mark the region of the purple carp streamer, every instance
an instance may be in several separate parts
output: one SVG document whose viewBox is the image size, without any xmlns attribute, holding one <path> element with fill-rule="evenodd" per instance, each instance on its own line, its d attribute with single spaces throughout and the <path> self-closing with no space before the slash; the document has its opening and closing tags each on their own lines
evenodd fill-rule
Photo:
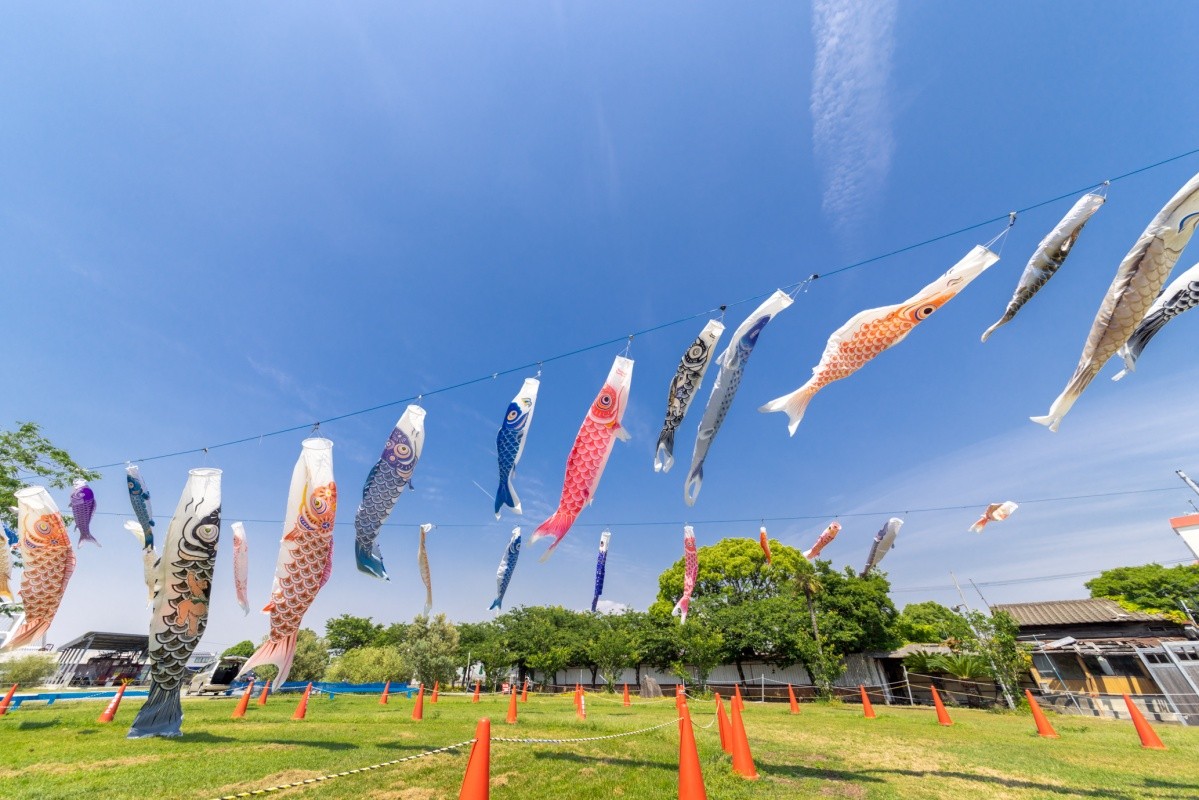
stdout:
<svg viewBox="0 0 1199 800">
<path fill-rule="evenodd" d="M 24 609 L 24 620 L 9 636 L 1 650 L 15 650 L 45 635 L 52 624 L 76 565 L 76 558 L 62 517 L 47 490 L 39 485 L 20 489 L 14 495 L 18 505 L 18 547 L 23 563 L 21 599 Z"/>
<path fill-rule="evenodd" d="M 421 578 L 426 590 L 426 598 L 423 613 L 428 614 L 432 607 L 433 599 L 430 570 L 426 547 L 426 536 L 434 527 L 431 523 L 420 524 L 418 551 L 418 566 Z"/>
<path fill-rule="evenodd" d="M 322 438 L 310 438 L 303 441 L 301 455 L 294 468 L 284 518 L 284 534 L 281 541 L 270 599 L 262 611 L 270 615 L 270 632 L 267 640 L 244 665 L 239 676 L 262 664 L 274 664 L 280 669 L 273 686 L 276 690 L 287 680 L 295 653 L 298 631 L 305 614 L 331 575 L 333 556 L 333 534 L 337 505 L 337 490 L 333 472 L 332 441 Z"/>
<path fill-rule="evenodd" d="M 1094 320 L 1075 371 L 1063 391 L 1053 402 L 1047 415 L 1029 418 L 1034 422 L 1047 426 L 1052 431 L 1057 431 L 1064 417 L 1109 359 L 1125 346 L 1159 295 L 1175 264 L 1190 240 L 1199 221 L 1199 173 L 1186 183 L 1152 220 L 1123 260 Z"/>
<path fill-rule="evenodd" d="M 387 580 L 387 574 L 377 540 L 383 523 L 392 512 L 401 492 L 412 486 L 411 479 L 423 449 L 425 410 L 418 405 L 409 405 L 394 427 L 378 461 L 369 473 L 363 489 L 362 499 L 355 517 L 355 553 L 357 566 L 360 571 Z"/>
<path fill-rule="evenodd" d="M 236 522 L 231 525 L 233 536 L 233 570 L 235 590 L 238 604 L 243 609 L 243 615 L 248 615 L 249 611 L 248 590 L 248 550 L 245 530 L 242 522 Z"/>
<path fill-rule="evenodd" d="M 79 543 L 90 542 L 100 547 L 100 542 L 90 533 L 90 523 L 96 510 L 96 503 L 93 491 L 85 480 L 80 479 L 74 481 L 69 503 L 74 519 L 74 524 L 80 536 Z"/>
<path fill-rule="evenodd" d="M 698 576 L 698 560 L 695 536 L 692 526 L 684 526 L 684 582 L 683 595 L 672 611 L 673 615 L 681 616 L 681 623 L 686 624 L 691 599 Z"/>
<path fill-rule="evenodd" d="M 596 611 L 598 602 L 603 591 L 606 566 L 606 560 L 609 542 L 611 534 L 609 530 L 604 530 L 601 535 L 598 552 L 595 579 L 594 592 L 591 607 L 592 612 Z"/>
<path fill-rule="evenodd" d="M 135 718 L 127 738 L 180 737 L 183 716 L 180 698 L 182 685 L 190 675 L 186 665 L 203 635 L 207 624 L 213 574 L 221 521 L 221 470 L 205 468 L 192 470 L 168 529 L 155 570 L 156 583 L 149 629 L 149 645 L 151 685 L 147 699 Z"/>
<path fill-rule="evenodd" d="M 981 341 L 985 343 L 993 332 L 1013 319 L 1017 313 L 1050 279 L 1064 263 L 1087 222 L 1103 205 L 1105 197 L 1089 192 L 1078 200 L 1070 210 L 1040 243 L 1027 263 L 1012 297 L 1002 317 L 982 334 Z"/>
</svg>

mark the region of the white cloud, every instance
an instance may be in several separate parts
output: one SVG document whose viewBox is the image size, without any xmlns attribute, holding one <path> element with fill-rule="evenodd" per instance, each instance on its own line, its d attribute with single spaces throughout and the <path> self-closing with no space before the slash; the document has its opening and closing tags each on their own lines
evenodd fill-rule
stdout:
<svg viewBox="0 0 1199 800">
<path fill-rule="evenodd" d="M 863 3 L 852 0 L 814 0 L 812 25 L 815 48 L 811 104 L 815 152 L 824 182 L 823 208 L 842 237 L 847 237 L 875 204 L 888 175 L 894 146 L 891 128 L 891 111 L 888 99 L 898 1 L 892 0 Z"/>
<path fill-rule="evenodd" d="M 631 608 L 629 605 L 614 601 L 604 600 L 602 599 L 597 602 L 596 611 L 603 614 L 623 614 Z"/>
</svg>

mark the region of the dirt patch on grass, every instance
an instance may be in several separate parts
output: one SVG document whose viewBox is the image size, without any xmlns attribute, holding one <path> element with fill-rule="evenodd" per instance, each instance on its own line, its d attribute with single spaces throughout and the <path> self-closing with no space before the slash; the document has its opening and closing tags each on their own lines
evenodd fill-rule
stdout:
<svg viewBox="0 0 1199 800">
<path fill-rule="evenodd" d="M 372 800 L 432 800 L 440 796 L 435 790 L 417 787 L 410 787 L 395 791 L 372 792 L 369 796 Z"/>
<path fill-rule="evenodd" d="M 35 763 L 22 767 L 23 771 L 34 772 L 50 775 L 61 775 L 78 773 L 84 771 L 102 770 L 142 764 L 158 761 L 166 756 L 160 755 L 141 755 L 90 762 L 54 763 Z"/>
<path fill-rule="evenodd" d="M 519 774 L 516 772 L 506 772 L 492 778 L 491 783 L 492 786 L 507 786 L 511 778 Z"/>
<path fill-rule="evenodd" d="M 867 796 L 867 792 L 865 788 L 854 784 L 842 782 L 829 782 L 820 788 L 819 793 L 822 797 L 851 798 L 858 800 Z"/>
<path fill-rule="evenodd" d="M 323 772 L 312 770 L 288 770 L 249 781 L 227 785 L 218 789 L 215 794 L 222 795 L 231 794 L 278 786 L 321 776 Z"/>
</svg>

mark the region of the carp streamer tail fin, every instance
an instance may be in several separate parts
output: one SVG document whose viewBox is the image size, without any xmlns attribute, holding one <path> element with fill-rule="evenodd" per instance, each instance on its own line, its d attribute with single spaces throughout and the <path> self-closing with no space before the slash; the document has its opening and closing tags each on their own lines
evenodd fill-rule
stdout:
<svg viewBox="0 0 1199 800">
<path fill-rule="evenodd" d="M 788 427 L 789 433 L 793 436 L 803 418 L 807 407 L 814 394 L 805 386 L 787 395 L 775 399 L 758 408 L 761 413 L 785 412 L 789 420 Z"/>
<path fill-rule="evenodd" d="M 669 472 L 673 465 L 674 461 L 672 452 L 674 444 L 675 430 L 663 430 L 659 438 L 655 455 L 654 464 L 654 468 L 655 472 Z"/>
<path fill-rule="evenodd" d="M 278 691 L 287 679 L 294 659 L 297 643 L 297 632 L 293 632 L 288 636 L 278 640 L 272 640 L 265 643 L 246 661 L 238 675 L 239 678 L 257 666 L 265 664 L 274 664 L 279 670 L 271 690 Z"/>
<path fill-rule="evenodd" d="M 495 499 L 495 515 L 498 520 L 500 517 L 500 509 L 505 505 L 511 507 L 516 514 L 522 514 L 521 502 L 512 484 L 512 473 L 506 479 L 500 482 Z"/>
<path fill-rule="evenodd" d="M 177 737 L 181 735 L 181 725 L 183 717 L 180 696 L 180 688 L 166 689 L 154 682 L 151 687 L 146 701 L 139 711 L 128 733 L 127 738 L 140 738 L 156 736 L 169 737 Z"/>
<path fill-rule="evenodd" d="M 1 650 L 14 650 L 31 642 L 45 634 L 48 630 L 52 620 L 40 618 L 26 618 L 21 624 L 9 637 Z"/>
<path fill-rule="evenodd" d="M 569 530 L 574 521 L 574 517 L 569 514 L 559 510 L 537 528 L 530 542 L 535 542 L 543 538 L 553 538 L 553 542 L 539 560 L 544 563 L 550 556 Z"/>
</svg>

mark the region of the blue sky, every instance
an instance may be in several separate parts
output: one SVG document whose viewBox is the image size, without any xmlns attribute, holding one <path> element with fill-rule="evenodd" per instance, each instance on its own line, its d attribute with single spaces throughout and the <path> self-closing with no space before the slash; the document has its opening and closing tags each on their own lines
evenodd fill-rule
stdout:
<svg viewBox="0 0 1199 800">
<path fill-rule="evenodd" d="M 1199 9 L 1173 5 L 1165 25 L 1124 4 L 1055 4 L 813 4 L 619 3 L 395 4 L 260 4 L 205 7 L 5 8 L 0 26 L 0 242 L 9 382 L 0 399 L 0 425 L 33 418 L 84 464 L 103 464 L 205 446 L 397 400 L 729 304 L 1196 148 L 1199 114 L 1188 96 Z M 1199 471 L 1199 369 L 1191 355 L 1199 317 L 1175 320 L 1147 349 L 1134 376 L 1113 385 L 1108 367 L 1054 435 L 1031 423 L 1064 387 L 1118 262 L 1157 210 L 1199 167 L 1198 155 L 1117 182 L 1058 277 L 985 346 L 977 338 L 1000 314 L 1032 249 L 1074 198 L 1023 214 L 1004 245 L 1003 259 L 895 349 L 817 396 L 793 440 L 781 418 L 754 409 L 805 381 L 829 334 L 860 309 L 902 301 L 1003 227 L 997 224 L 818 281 L 766 328 L 709 460 L 698 505 L 685 507 L 681 489 L 707 385 L 680 431 L 674 472 L 651 472 L 669 378 L 704 317 L 635 339 L 628 443 L 618 443 L 595 501 L 547 564 L 524 552 L 505 604 L 589 604 L 599 533 L 612 525 L 606 599 L 644 609 L 657 593 L 656 575 L 681 555 L 682 523 L 693 523 L 701 546 L 727 536 L 754 536 L 763 517 L 773 538 L 805 548 L 836 514 L 845 528 L 824 556 L 859 569 L 885 518 L 911 512 L 886 565 L 899 601 L 956 601 L 947 573 L 988 583 L 1187 557 L 1165 518 L 1191 510 L 1174 468 Z M 495 491 L 494 433 L 525 371 L 425 399 L 427 439 L 412 493 L 402 496 L 381 542 L 392 582 L 373 581 L 353 568 L 352 521 L 363 482 L 403 404 L 328 424 L 341 498 L 333 578 L 309 613 L 312 628 L 341 612 L 408 620 L 424 602 L 416 565 L 417 524 L 439 523 L 428 541 L 436 608 L 456 619 L 485 619 L 513 517 L 495 523 L 485 492 Z M 266 602 L 289 479 L 303 432 L 142 465 L 160 515 L 170 514 L 191 466 L 224 468 L 225 520 L 248 519 L 253 605 Z M 121 524 L 130 515 L 120 468 L 96 482 L 102 550 L 85 549 L 50 637 L 60 643 L 88 629 L 138 631 L 146 622 L 139 553 Z M 571 440 L 622 343 L 547 364 L 518 480 L 528 534 L 556 504 Z M 265 615 L 242 616 L 232 593 L 231 539 L 222 543 L 206 650 L 266 634 Z M 1081 596 L 1083 577 L 983 588 L 990 602 Z M 983 505 L 1012 498 L 1023 507 L 980 537 L 965 532 Z M 1044 504 L 1031 500 L 1147 488 L 1164 491 Z M 752 307 L 729 308 L 730 331 Z"/>
</svg>

